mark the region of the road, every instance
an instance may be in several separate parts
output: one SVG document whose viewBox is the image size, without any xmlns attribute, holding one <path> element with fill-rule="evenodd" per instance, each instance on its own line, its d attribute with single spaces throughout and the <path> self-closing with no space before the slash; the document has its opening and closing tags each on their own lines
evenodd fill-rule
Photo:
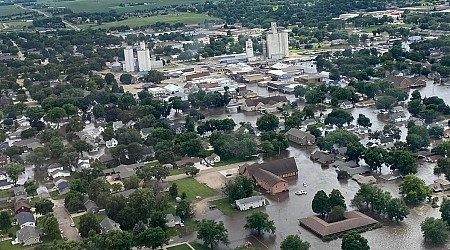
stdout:
<svg viewBox="0 0 450 250">
<path fill-rule="evenodd" d="M 68 239 L 68 241 L 76 241 L 81 240 L 81 238 L 78 233 L 78 231 L 76 227 L 72 227 L 70 226 L 73 222 L 72 218 L 70 214 L 66 208 L 64 206 L 64 200 L 52 200 L 55 206 L 53 207 L 55 217 L 58 221 L 60 228 L 64 231 L 63 236 L 66 236 Z"/>
<path fill-rule="evenodd" d="M 47 13 L 37 9 L 27 8 L 19 4 L 16 4 L 14 5 L 25 10 L 31 10 L 43 15 L 45 17 L 52 17 Z M 65 27 L 70 27 L 72 29 L 76 31 L 80 31 L 81 30 L 80 28 L 75 26 L 69 22 L 65 20 L 62 20 L 62 22 L 67 26 Z"/>
<path fill-rule="evenodd" d="M 249 161 L 236 163 L 222 166 L 220 167 L 215 167 L 203 170 L 202 170 L 196 175 L 199 176 L 205 174 L 217 172 L 225 170 L 233 169 L 245 164 L 248 164 L 257 162 L 257 160 L 252 160 L 254 161 Z M 173 181 L 190 177 L 189 175 L 184 174 L 180 174 L 178 175 L 168 176 L 166 180 L 169 181 Z"/>
</svg>

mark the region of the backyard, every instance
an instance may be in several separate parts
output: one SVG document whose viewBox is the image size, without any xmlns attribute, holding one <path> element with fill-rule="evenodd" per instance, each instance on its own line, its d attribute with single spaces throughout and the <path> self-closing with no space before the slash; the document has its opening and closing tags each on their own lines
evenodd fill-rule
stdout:
<svg viewBox="0 0 450 250">
<path fill-rule="evenodd" d="M 74 223 L 77 228 L 79 228 L 80 224 L 80 220 L 81 216 L 77 216 L 72 218 Z M 99 224 L 106 216 L 106 214 L 94 214 Z"/>
<path fill-rule="evenodd" d="M 204 184 L 200 183 L 196 180 L 194 178 L 190 177 L 191 178 L 187 178 L 174 181 L 169 183 L 171 186 L 173 182 L 177 184 L 178 192 L 179 196 L 180 195 L 184 192 L 185 192 L 188 200 L 194 200 L 198 195 L 202 198 L 208 197 L 213 195 L 217 193 L 215 191 Z"/>
<path fill-rule="evenodd" d="M 238 211 L 239 210 L 237 210 L 233 208 L 228 200 L 228 198 L 223 198 L 225 199 L 220 199 L 211 201 L 209 202 L 211 205 L 215 205 L 217 209 L 218 209 L 225 215 L 229 216 Z"/>
</svg>

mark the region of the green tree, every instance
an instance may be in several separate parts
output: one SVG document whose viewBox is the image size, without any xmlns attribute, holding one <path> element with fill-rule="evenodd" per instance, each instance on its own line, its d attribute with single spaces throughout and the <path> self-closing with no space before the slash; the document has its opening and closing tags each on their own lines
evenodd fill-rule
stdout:
<svg viewBox="0 0 450 250">
<path fill-rule="evenodd" d="M 44 199 L 42 200 L 41 200 L 36 203 L 35 202 L 36 213 L 38 213 L 42 215 L 45 215 L 53 211 L 53 204 L 50 200 Z"/>
<path fill-rule="evenodd" d="M 345 217 L 344 218 L 345 208 L 339 205 L 337 206 L 332 207 L 330 212 L 328 215 L 328 222 L 335 222 L 343 220 Z"/>
<path fill-rule="evenodd" d="M 408 112 L 410 112 L 412 116 L 418 117 L 418 116 L 424 108 L 424 106 L 421 101 L 420 99 L 413 99 L 415 100 L 411 100 L 408 104 Z"/>
<path fill-rule="evenodd" d="M 325 215 L 329 213 L 331 209 L 329 201 L 329 198 L 326 193 L 322 190 L 319 190 L 315 195 L 312 202 L 312 209 L 315 213 L 320 214 L 324 217 Z"/>
<path fill-rule="evenodd" d="M 124 180 L 123 183 L 125 190 L 134 189 L 138 189 L 141 181 L 137 175 L 134 175 Z"/>
<path fill-rule="evenodd" d="M 177 214 L 180 218 L 184 219 L 188 217 L 190 212 L 191 212 L 191 208 L 189 202 L 185 201 L 187 200 L 182 200 L 177 204 L 176 211 L 176 216 Z"/>
<path fill-rule="evenodd" d="M 59 226 L 57 219 L 52 215 L 54 214 L 48 214 L 44 216 L 39 219 L 43 222 L 42 223 L 44 231 L 49 238 L 52 239 L 56 239 L 60 237 Z"/>
<path fill-rule="evenodd" d="M 278 129 L 279 122 L 279 118 L 272 114 L 266 114 L 261 117 L 258 118 L 256 124 L 259 130 L 262 131 L 274 131 L 277 127 Z"/>
<path fill-rule="evenodd" d="M 405 203 L 402 199 L 398 198 L 394 198 L 390 200 L 389 200 L 386 205 L 386 213 L 389 219 L 394 220 L 398 223 L 398 222 L 402 221 L 406 218 L 409 213 L 409 210 Z"/>
<path fill-rule="evenodd" d="M 57 124 L 59 128 L 59 123 L 61 120 L 62 119 L 67 116 L 65 109 L 64 109 L 60 107 L 55 107 L 48 110 L 47 115 L 47 120 L 53 123 L 57 123 Z"/>
<path fill-rule="evenodd" d="M 166 233 L 162 228 L 158 227 L 155 228 L 150 228 L 139 234 L 136 239 L 138 245 L 148 247 L 152 249 L 157 249 L 161 247 L 168 242 L 168 237 Z"/>
<path fill-rule="evenodd" d="M 78 110 L 77 106 L 76 106 L 72 104 L 64 104 L 62 107 L 65 111 L 68 118 L 77 114 L 78 112 Z"/>
<path fill-rule="evenodd" d="M 1 211 L 0 214 L 0 230 L 5 230 L 10 228 L 11 226 L 11 221 L 10 216 L 7 211 Z"/>
<path fill-rule="evenodd" d="M 390 109 L 398 102 L 396 98 L 392 96 L 381 96 L 383 97 L 379 97 L 376 102 L 376 108 L 379 109 Z"/>
<path fill-rule="evenodd" d="M 440 207 L 441 217 L 443 221 L 450 225 L 450 200 L 444 197 L 442 203 Z"/>
<path fill-rule="evenodd" d="M 126 74 L 121 74 L 120 78 L 119 79 L 122 84 L 131 84 L 133 77 L 131 74 L 125 73 Z"/>
<path fill-rule="evenodd" d="M 409 203 L 417 204 L 425 200 L 426 198 L 431 197 L 431 191 L 429 187 L 425 185 L 425 182 L 421 179 L 415 176 L 411 175 L 407 175 L 401 183 L 400 186 L 400 193 L 403 197 L 406 202 Z"/>
<path fill-rule="evenodd" d="M 310 248 L 310 243 L 306 241 L 301 240 L 299 236 L 297 235 L 289 235 L 281 242 L 280 249 L 283 250 L 309 250 Z"/>
<path fill-rule="evenodd" d="M 26 115 L 31 121 L 32 122 L 36 122 L 40 120 L 44 116 L 45 112 L 41 107 L 31 107 L 26 110 Z"/>
<path fill-rule="evenodd" d="M 196 176 L 199 172 L 200 170 L 197 168 L 193 166 L 189 167 L 187 167 L 185 172 L 187 176 L 188 175 L 192 175 L 190 176 L 192 177 Z"/>
<path fill-rule="evenodd" d="M 352 122 L 354 119 L 352 115 L 341 109 L 334 109 L 331 113 L 327 115 L 324 122 L 327 124 L 335 125 L 339 127 L 342 127 L 344 124 Z"/>
<path fill-rule="evenodd" d="M 178 190 L 177 185 L 178 184 L 174 183 L 169 187 L 169 192 L 170 196 L 175 198 L 176 197 L 178 196 Z"/>
<path fill-rule="evenodd" d="M 106 84 L 110 85 L 112 84 L 116 81 L 115 76 L 111 73 L 107 73 L 105 76 L 105 80 Z"/>
<path fill-rule="evenodd" d="M 265 231 L 273 233 L 275 232 L 276 228 L 273 221 L 269 220 L 269 215 L 263 212 L 257 211 L 259 212 L 255 212 L 246 218 L 246 223 L 244 226 L 245 229 L 256 230 L 260 235 L 262 231 Z"/>
<path fill-rule="evenodd" d="M 408 151 L 402 150 L 393 150 L 395 151 L 391 151 L 386 159 L 386 163 L 390 164 L 389 165 L 392 170 L 398 169 L 403 175 L 412 174 L 417 172 L 416 165 L 416 156 L 412 153 Z"/>
<path fill-rule="evenodd" d="M 25 172 L 25 168 L 22 164 L 13 162 L 11 163 L 9 163 L 6 167 L 6 172 L 9 177 L 14 183 L 16 186 L 19 176 Z"/>
<path fill-rule="evenodd" d="M 294 93 L 295 97 L 304 97 L 306 93 L 307 89 L 306 90 L 303 86 L 299 85 L 294 88 Z"/>
<path fill-rule="evenodd" d="M 347 208 L 344 197 L 338 189 L 333 189 L 330 194 L 328 200 L 330 208 L 331 207 L 340 206 L 344 208 L 345 209 Z"/>
<path fill-rule="evenodd" d="M 347 156 L 347 160 L 351 161 L 352 160 L 358 162 L 359 162 L 359 160 L 362 156 L 364 153 L 366 149 L 360 142 L 352 142 L 348 144 L 347 145 L 347 150 L 345 154 Z"/>
<path fill-rule="evenodd" d="M 83 205 L 83 196 L 80 192 L 72 191 L 71 189 L 71 191 L 67 193 L 64 199 L 64 205 L 70 213 L 77 212 Z"/>
<path fill-rule="evenodd" d="M 80 218 L 80 223 L 79 230 L 81 237 L 86 238 L 89 236 L 89 232 L 92 230 L 96 232 L 96 233 L 100 233 L 100 227 L 99 223 L 96 219 L 95 215 L 91 213 L 85 213 L 87 214 L 83 214 Z"/>
<path fill-rule="evenodd" d="M 197 238 L 203 241 L 205 245 L 210 247 L 212 250 L 218 243 L 222 243 L 226 245 L 230 244 L 229 243 L 228 234 L 227 228 L 226 230 L 222 222 L 216 222 L 213 220 L 206 220 L 204 219 L 199 223 L 197 228 L 198 228 Z"/>
<path fill-rule="evenodd" d="M 430 138 L 436 139 L 440 139 L 443 138 L 444 134 L 444 128 L 442 127 L 437 126 L 433 126 L 428 129 L 428 132 L 430 136 Z"/>
<path fill-rule="evenodd" d="M 448 241 L 449 233 L 448 231 L 449 227 L 446 222 L 445 222 L 441 219 L 436 219 L 431 217 L 427 217 L 421 224 L 421 230 L 426 241 L 429 241 L 438 244 L 442 244 Z"/>
<path fill-rule="evenodd" d="M 244 198 L 251 197 L 253 193 L 254 188 L 254 184 L 253 179 L 245 176 L 239 176 L 233 181 L 229 181 L 226 183 L 223 191 L 225 195 L 227 195 L 230 203 L 232 203 L 236 200 L 242 199 Z"/>
<path fill-rule="evenodd" d="M 369 166 L 372 170 L 377 170 L 381 171 L 381 169 L 386 160 L 386 158 L 388 154 L 387 150 L 381 147 L 370 147 L 365 151 L 364 155 L 364 159 L 365 161 Z"/>
<path fill-rule="evenodd" d="M 359 234 L 355 232 L 345 233 L 342 239 L 341 248 L 343 250 L 369 250 L 370 248 L 366 239 Z"/>
<path fill-rule="evenodd" d="M 367 117 L 363 114 L 359 114 L 358 118 L 357 119 L 357 123 L 359 126 L 366 127 L 371 127 L 372 125 L 371 120 L 370 122 L 370 118 Z"/>
</svg>

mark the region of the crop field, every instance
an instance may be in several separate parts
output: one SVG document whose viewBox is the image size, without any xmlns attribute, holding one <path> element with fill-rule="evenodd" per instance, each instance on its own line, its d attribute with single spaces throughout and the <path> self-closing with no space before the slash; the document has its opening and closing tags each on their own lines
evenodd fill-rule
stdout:
<svg viewBox="0 0 450 250">
<path fill-rule="evenodd" d="M 29 10 L 25 10 L 21 8 L 14 5 L 8 5 L 4 6 L 0 6 L 0 17 L 3 17 L 8 16 L 21 14 L 25 13 L 30 12 Z"/>
<path fill-rule="evenodd" d="M 205 0 L 81 0 L 65 1 L 43 0 L 38 0 L 39 3 L 44 3 L 52 7 L 65 7 L 75 12 L 107 12 L 113 10 L 119 12 L 130 12 L 136 10 L 150 9 L 159 7 L 164 6 L 168 6 L 180 4 L 188 4 L 192 3 L 201 2 Z M 145 3 L 145 5 L 129 6 L 121 6 L 121 4 L 126 4 L 129 3 Z"/>
<path fill-rule="evenodd" d="M 84 24 L 79 26 L 81 28 L 85 28 L 90 27 L 94 29 L 106 29 L 114 27 L 123 26 L 128 25 L 130 28 L 144 26 L 154 24 L 158 22 L 163 22 L 172 24 L 176 23 L 193 24 L 202 23 L 206 20 L 217 20 L 217 18 L 211 17 L 205 14 L 187 13 L 181 13 L 177 15 L 163 15 L 147 17 L 132 17 L 122 21 L 100 24 L 102 25 L 92 25 L 88 24 L 88 25 Z"/>
</svg>

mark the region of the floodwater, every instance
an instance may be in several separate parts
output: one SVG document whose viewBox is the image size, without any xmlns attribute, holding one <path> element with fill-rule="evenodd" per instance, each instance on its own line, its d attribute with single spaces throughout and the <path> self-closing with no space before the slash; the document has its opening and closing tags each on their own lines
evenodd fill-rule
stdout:
<svg viewBox="0 0 450 250">
<path fill-rule="evenodd" d="M 315 193 L 319 190 L 323 190 L 328 193 L 335 188 L 339 189 L 345 198 L 348 207 L 352 198 L 359 189 L 359 185 L 354 180 L 339 181 L 334 168 L 323 168 L 318 164 L 311 161 L 308 157 L 315 148 L 302 148 L 292 145 L 280 157 L 295 157 L 299 170 L 299 178 L 289 182 L 291 192 L 274 196 L 266 195 L 270 204 L 262 209 L 269 214 L 271 220 L 274 220 L 277 229 L 275 234 L 266 233 L 262 236 L 254 235 L 243 229 L 245 219 L 252 211 L 237 213 L 231 216 L 226 216 L 217 211 L 210 211 L 200 217 L 223 221 L 229 233 L 230 243 L 229 247 L 221 246 L 224 250 L 242 245 L 244 241 L 248 240 L 262 249 L 279 249 L 280 242 L 290 234 L 299 234 L 301 238 L 308 241 L 311 245 L 311 249 L 328 250 L 340 249 L 341 239 L 328 242 L 324 242 L 312 233 L 304 228 L 299 226 L 298 219 L 309 216 L 314 214 L 311 208 L 311 203 Z M 363 235 L 369 242 L 371 249 L 378 250 L 396 249 L 401 250 L 438 249 L 450 249 L 450 244 L 443 246 L 436 246 L 424 242 L 420 228 L 420 223 L 427 217 L 440 217 L 439 209 L 434 209 L 427 204 L 411 208 L 409 217 L 399 224 L 386 221 L 381 221 L 384 226 L 379 229 L 363 233 Z M 223 108 L 206 110 L 207 115 L 212 119 L 232 118 L 236 123 L 243 122 L 251 122 L 254 126 L 259 115 L 255 112 L 241 112 L 230 114 Z M 450 105 L 450 91 L 449 87 L 430 84 L 427 87 L 420 89 L 423 98 L 435 95 L 444 99 Z M 352 113 L 356 120 L 360 112 L 370 118 L 372 123 L 372 130 L 381 130 L 386 123 L 381 120 L 372 106 L 368 108 L 355 108 Z M 434 164 L 422 162 L 418 166 L 417 176 L 425 180 L 426 184 L 430 184 L 439 177 L 433 173 Z M 384 190 L 391 192 L 393 197 L 399 197 L 398 185 L 400 181 L 379 181 L 377 185 Z M 308 191 L 307 195 L 297 196 L 292 193 L 298 190 Z M 399 125 L 402 131 L 402 141 L 406 136 L 406 129 L 404 125 Z M 307 183 L 307 187 L 303 187 L 303 183 Z M 361 140 L 366 143 L 367 138 Z"/>
</svg>

